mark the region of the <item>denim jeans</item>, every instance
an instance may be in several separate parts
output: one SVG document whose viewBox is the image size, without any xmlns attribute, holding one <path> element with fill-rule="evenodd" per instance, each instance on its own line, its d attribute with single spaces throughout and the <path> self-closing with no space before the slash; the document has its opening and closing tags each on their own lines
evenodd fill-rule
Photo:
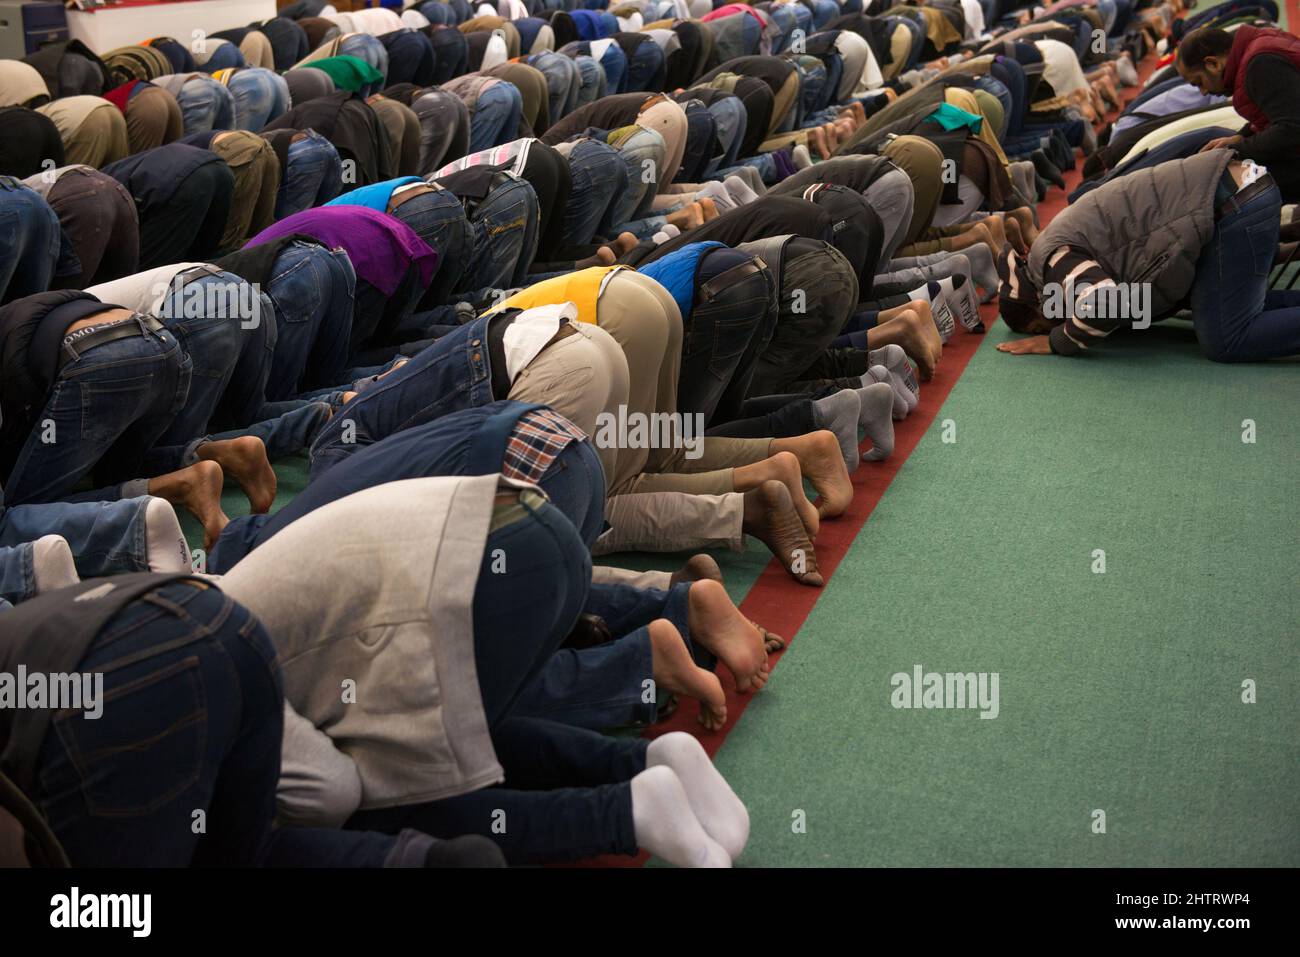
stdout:
<svg viewBox="0 0 1300 957">
<path fill-rule="evenodd" d="M 8 504 L 64 501 L 111 501 L 146 494 L 147 481 L 125 481 L 137 478 L 140 463 L 185 404 L 191 376 L 191 362 L 171 333 L 164 330 L 116 340 L 92 348 L 62 367 L 35 427 L 19 454 L 4 486 Z M 82 479 L 91 475 L 109 486 L 74 494 L 73 490 Z"/>
<path fill-rule="evenodd" d="M 523 61 L 542 72 L 546 79 L 548 88 L 548 111 L 552 124 L 577 108 L 580 91 L 580 79 L 579 68 L 575 61 L 566 56 L 550 51 L 546 51 L 526 57 Z"/>
<path fill-rule="evenodd" d="M 1280 228 L 1280 192 L 1275 184 L 1217 222 L 1211 242 L 1201 252 L 1190 297 L 1195 331 L 1203 352 L 1213 361 L 1228 362 L 1265 360 L 1300 354 L 1300 295 L 1294 291 L 1268 291 L 1268 279 L 1276 252 Z"/>
<path fill-rule="evenodd" d="M 303 391 L 336 385 L 342 381 L 348 356 L 356 278 L 350 259 L 342 249 L 330 249 L 315 243 L 296 241 L 286 246 L 277 258 L 265 292 L 272 304 L 277 331 L 277 339 L 265 394 L 269 400 L 287 399 Z"/>
<path fill-rule="evenodd" d="M 59 259 L 61 231 L 58 216 L 39 194 L 10 176 L 0 176 L 0 304 L 45 291 L 50 287 Z"/>
<path fill-rule="evenodd" d="M 666 157 L 666 146 L 662 136 L 654 130 L 639 129 L 617 148 L 625 166 L 628 186 L 621 197 L 616 197 L 606 216 L 602 220 L 598 231 L 600 235 L 613 236 L 622 225 L 649 215 L 651 203 L 657 192 L 658 172 L 663 169 Z"/>
<path fill-rule="evenodd" d="M 0 547 L 16 548 L 47 535 L 59 535 L 68 542 L 78 573 L 82 579 L 149 570 L 146 535 L 145 512 L 149 499 L 140 497 L 122 499 L 115 502 L 61 502 L 0 507 Z M 32 596 L 29 560 L 27 578 L 17 582 L 0 574 L 0 594 L 15 603 Z"/>
<path fill-rule="evenodd" d="M 469 294 L 474 301 L 491 297 L 491 290 L 520 287 L 527 281 L 527 271 L 536 253 L 538 206 L 536 195 L 531 185 L 515 174 L 505 174 L 505 179 L 491 191 L 469 216 L 474 239 L 473 256 L 455 291 Z"/>
<path fill-rule="evenodd" d="M 463 206 L 453 193 L 446 189 L 440 189 L 407 199 L 391 214 L 407 225 L 439 254 L 436 270 L 418 305 L 419 309 L 429 309 L 448 301 L 463 275 L 466 263 L 473 248 L 473 233 Z"/>
<path fill-rule="evenodd" d="M 234 96 L 226 86 L 209 76 L 202 76 L 187 80 L 176 95 L 182 114 L 185 135 L 201 132 L 228 130 L 234 127 L 236 113 Z"/>
<path fill-rule="evenodd" d="M 277 340 L 275 313 L 268 297 L 232 273 L 221 272 L 171 284 L 171 292 L 159 310 L 159 318 L 177 340 L 192 362 L 192 375 L 186 404 L 160 438 L 161 445 L 178 445 L 203 434 L 212 425 L 221 429 L 247 425 L 260 419 L 266 400 L 266 389 Z M 255 314 L 244 306 L 255 302 Z"/>
<path fill-rule="evenodd" d="M 388 71 L 388 53 L 382 42 L 377 37 L 362 33 L 344 36 L 339 47 L 339 55 L 353 56 L 363 60 L 383 75 L 380 79 L 363 87 L 357 91 L 363 98 L 378 92 L 384 88 Z"/>
<path fill-rule="evenodd" d="M 411 826 L 439 838 L 476 832 L 495 841 L 512 864 L 582 858 L 601 853 L 636 853 L 629 780 L 645 768 L 647 741 L 610 738 L 582 729 L 513 713 L 522 689 L 537 678 L 569 632 L 585 602 L 590 576 L 590 559 L 575 530 L 553 505 L 535 507 L 525 506 L 529 516 L 494 530 L 488 537 L 475 591 L 473 610 L 476 664 L 482 701 L 497 756 L 505 772 L 505 785 L 422 805 L 358 812 L 347 825 L 388 831 Z M 506 557 L 505 573 L 492 570 L 498 554 Z M 504 830 L 493 826 L 503 812 L 507 821 Z M 522 615 L 527 615 L 530 628 L 519 629 Z"/>
<path fill-rule="evenodd" d="M 697 272 L 696 302 L 689 315 L 683 317 L 683 349 L 678 391 L 678 412 L 703 414 L 707 423 L 711 423 L 721 403 L 725 405 L 724 418 L 734 417 L 749 389 L 758 355 L 775 326 L 776 308 L 774 283 L 770 270 L 744 271 L 755 258 L 731 249 L 713 249 L 702 256 Z"/>
<path fill-rule="evenodd" d="M 342 163 L 336 148 L 329 140 L 312 130 L 305 130 L 304 138 L 291 143 L 282 181 L 277 196 L 275 216 L 280 219 L 326 203 L 342 191 Z"/>
<path fill-rule="evenodd" d="M 516 87 L 506 81 L 499 81 L 486 87 L 479 93 L 471 121 L 469 152 L 473 153 L 515 140 L 522 113 L 522 96 Z"/>
<path fill-rule="evenodd" d="M 660 700 L 654 695 L 647 701 L 645 681 L 653 678 L 653 655 L 646 626 L 660 618 L 674 624 L 698 666 L 711 671 L 716 665 L 716 657 L 689 639 L 688 608 L 689 583 L 678 584 L 669 591 L 592 583 L 584 611 L 600 616 L 616 639 L 591 648 L 582 649 L 560 648 L 548 661 L 540 673 L 525 686 L 511 714 L 534 717 L 597 730 L 652 724 L 657 719 Z"/>
<path fill-rule="evenodd" d="M 462 409 L 484 405 L 492 400 L 489 362 L 485 346 L 487 320 L 484 316 L 451 332 L 363 391 L 329 422 L 311 447 L 311 477 L 313 481 L 339 461 L 386 436 Z"/>
<path fill-rule="evenodd" d="M 287 111 L 291 105 L 288 86 L 283 77 L 271 70 L 259 68 L 246 68 L 238 71 L 231 77 L 228 87 L 234 99 L 236 129 L 258 132 L 268 123 Z"/>
<path fill-rule="evenodd" d="M 572 184 L 569 202 L 565 211 L 564 244 L 569 245 L 585 245 L 592 242 L 600 226 L 610 218 L 612 207 L 629 189 L 627 169 L 618 151 L 604 142 L 596 139 L 585 139 L 575 145 L 569 156 L 569 166 Z"/>
<path fill-rule="evenodd" d="M 283 720 L 281 679 L 271 641 L 252 614 L 215 589 L 173 582 L 137 600 L 115 616 L 95 640 L 77 667 L 83 673 L 103 673 L 103 714 L 91 721 L 75 710 L 56 714 L 41 746 L 34 799 L 75 866 L 287 866 L 321 864 L 381 865 L 394 841 L 376 834 L 345 834 L 330 830 L 274 828 Z M 204 810 L 206 831 L 195 834 L 194 811 Z"/>
<path fill-rule="evenodd" d="M 718 97 L 707 107 L 715 119 L 717 140 L 723 151 L 720 157 L 713 158 L 706 166 L 706 176 L 715 176 L 718 170 L 734 166 L 738 162 L 740 147 L 744 141 L 747 130 L 747 114 L 739 97 L 733 96 Z"/>
<path fill-rule="evenodd" d="M 579 91 L 578 100 L 574 109 L 592 102 L 606 95 L 610 88 L 605 73 L 601 65 L 591 55 L 577 55 L 572 58 L 579 69 Z"/>
</svg>

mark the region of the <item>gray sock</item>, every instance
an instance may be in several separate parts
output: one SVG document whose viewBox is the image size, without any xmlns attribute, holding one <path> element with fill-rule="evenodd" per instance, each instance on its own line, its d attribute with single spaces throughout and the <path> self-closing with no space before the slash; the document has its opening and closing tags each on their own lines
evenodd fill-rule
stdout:
<svg viewBox="0 0 1300 957">
<path fill-rule="evenodd" d="M 721 183 L 715 181 L 704 184 L 695 194 L 696 201 L 703 198 L 711 199 L 720 213 L 737 207 L 736 202 L 726 187 Z"/>
<path fill-rule="evenodd" d="M 882 365 L 872 365 L 862 379 L 864 389 L 874 383 L 881 383 L 889 385 L 894 395 L 892 416 L 895 421 L 904 419 L 911 410 L 911 406 L 909 400 L 913 398 L 903 383 L 890 374 L 888 370 Z"/>
<path fill-rule="evenodd" d="M 859 423 L 871 441 L 873 448 L 860 457 L 865 461 L 878 461 L 888 457 L 893 451 L 895 437 L 892 413 L 894 398 L 894 389 L 884 383 L 875 383 L 856 391 L 861 407 Z"/>
<path fill-rule="evenodd" d="M 909 396 L 909 410 L 914 409 L 919 402 L 919 387 L 913 370 L 902 347 L 895 344 L 890 344 L 877 350 L 873 350 L 868 353 L 869 366 L 882 365 L 905 386 Z"/>
<path fill-rule="evenodd" d="M 858 390 L 844 389 L 832 395 L 813 401 L 813 418 L 818 427 L 832 431 L 836 436 L 847 467 L 850 473 L 856 470 L 859 461 L 858 442 L 858 432 L 861 409 Z"/>
<path fill-rule="evenodd" d="M 1000 283 L 992 251 L 982 242 L 959 251 L 970 261 L 972 274 L 975 281 L 986 291 L 979 301 L 988 303 L 997 296 Z"/>
</svg>

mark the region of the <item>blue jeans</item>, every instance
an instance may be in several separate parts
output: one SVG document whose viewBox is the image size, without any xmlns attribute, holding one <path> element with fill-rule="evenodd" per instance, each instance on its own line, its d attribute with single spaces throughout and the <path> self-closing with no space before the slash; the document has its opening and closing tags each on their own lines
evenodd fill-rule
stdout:
<svg viewBox="0 0 1300 957">
<path fill-rule="evenodd" d="M 218 131 L 232 129 L 235 121 L 235 100 L 230 90 L 218 81 L 209 76 L 201 76 L 190 79 L 182 87 L 176 97 L 182 113 L 184 133 L 188 135 L 199 132 Z"/>
<path fill-rule="evenodd" d="M 304 138 L 291 143 L 283 178 L 277 196 L 275 216 L 280 219 L 326 203 L 342 192 L 342 163 L 337 150 L 329 140 L 312 130 L 306 130 Z"/>
<path fill-rule="evenodd" d="M 349 349 L 356 278 L 350 259 L 342 249 L 332 250 L 316 243 L 295 241 L 284 248 L 276 260 L 273 272 L 265 291 L 272 304 L 278 333 L 266 391 L 269 400 L 286 399 L 303 391 L 336 385 L 343 380 Z"/>
<path fill-rule="evenodd" d="M 473 248 L 473 233 L 462 204 L 450 190 L 440 189 L 407 199 L 391 214 L 407 225 L 438 253 L 437 268 L 419 303 L 419 309 L 428 309 L 448 301 L 463 275 L 466 263 Z"/>
<path fill-rule="evenodd" d="M 59 535 L 68 542 L 79 575 L 82 579 L 148 570 L 145 512 L 149 500 L 142 497 L 109 502 L 53 503 L 0 507 L 0 547 L 20 552 L 25 544 L 47 535 Z M 25 564 L 0 569 L 0 595 L 14 603 L 28 599 L 33 593 L 29 553 Z M 19 577 L 10 577 L 9 572 L 17 570 Z"/>
<path fill-rule="evenodd" d="M 575 61 L 551 50 L 525 57 L 525 62 L 542 72 L 546 79 L 548 87 L 548 109 L 551 122 L 555 123 L 577 107 L 580 89 L 579 69 Z"/>
<path fill-rule="evenodd" d="M 600 140 L 585 139 L 575 145 L 569 156 L 569 165 L 572 184 L 570 198 L 565 211 L 564 244 L 569 245 L 585 245 L 591 243 L 602 223 L 606 222 L 616 201 L 628 191 L 628 175 L 624 161 L 617 150 Z"/>
<path fill-rule="evenodd" d="M 1280 192 L 1275 184 L 1217 222 L 1212 240 L 1199 257 L 1190 298 L 1195 330 L 1202 349 L 1208 358 L 1221 362 L 1258 361 L 1300 354 L 1300 292 L 1268 291 L 1268 279 L 1276 252 L 1280 227 Z"/>
<path fill-rule="evenodd" d="M 528 281 L 528 269 L 536 253 L 537 237 L 538 203 L 535 192 L 528 182 L 512 174 L 506 174 L 507 179 L 492 189 L 469 217 L 474 238 L 473 257 L 457 288 L 458 292 L 470 293 L 474 301 L 490 297 L 490 290 L 520 287 Z"/>
<path fill-rule="evenodd" d="M 289 109 L 290 97 L 287 84 L 281 76 L 273 71 L 260 68 L 247 68 L 238 71 L 231 78 L 228 87 L 234 99 L 236 123 L 235 129 L 256 132 Z"/>
<path fill-rule="evenodd" d="M 698 666 L 712 671 L 717 658 L 689 640 L 688 609 L 689 582 L 677 585 L 669 591 L 592 583 L 584 611 L 603 617 L 615 640 L 585 649 L 560 648 L 548 661 L 539 674 L 525 686 L 511 713 L 597 730 L 652 724 L 658 719 L 658 697 L 645 701 L 646 680 L 653 678 L 653 655 L 647 628 L 652 621 L 665 618 L 675 626 Z"/>
<path fill-rule="evenodd" d="M 111 501 L 146 494 L 148 482 L 136 479 L 141 462 L 185 404 L 191 373 L 191 362 L 171 333 L 165 330 L 112 341 L 90 349 L 62 367 L 35 427 L 18 456 L 4 486 L 8 504 L 60 501 Z M 110 485 L 87 492 L 71 493 L 79 482 L 90 474 Z"/>
<path fill-rule="evenodd" d="M 368 97 L 384 88 L 389 65 L 387 49 L 377 37 L 362 32 L 344 36 L 339 47 L 339 54 L 357 57 L 376 69 L 382 75 L 380 79 L 359 89 L 358 94 L 363 97 Z"/>
<path fill-rule="evenodd" d="M 658 191 L 657 171 L 663 169 L 666 156 L 665 144 L 661 135 L 650 129 L 639 129 L 617 148 L 625 165 L 628 187 L 621 196 L 617 196 L 597 231 L 602 235 L 614 235 L 617 229 L 625 224 L 649 215 L 651 204 Z"/>
<path fill-rule="evenodd" d="M 465 408 L 485 405 L 492 400 L 489 359 L 482 343 L 486 337 L 487 319 L 482 317 L 449 333 L 408 360 L 404 365 L 359 393 L 348 405 L 331 419 L 311 448 L 311 480 L 316 480 L 322 473 L 355 452 L 387 436 Z"/>
<path fill-rule="evenodd" d="M 155 590 L 118 613 L 94 641 L 78 666 L 80 672 L 104 674 L 103 714 L 91 721 L 75 710 L 55 714 L 40 750 L 36 792 L 32 797 L 75 866 L 379 866 L 393 845 L 391 837 L 316 829 L 283 829 L 273 826 L 282 741 L 282 684 L 273 646 L 255 616 L 216 589 L 175 582 Z M 193 833 L 194 810 L 205 811 L 206 833 Z"/>
<path fill-rule="evenodd" d="M 474 153 L 515 140 L 522 113 L 522 97 L 517 88 L 505 81 L 499 81 L 484 89 L 479 94 L 471 120 L 469 152 Z"/>
<path fill-rule="evenodd" d="M 50 287 L 59 260 L 61 231 L 58 216 L 38 193 L 9 176 L 0 176 L 0 304 L 45 291 Z"/>
<path fill-rule="evenodd" d="M 599 63 L 592 57 L 588 55 L 580 55 L 572 57 L 579 70 L 579 89 L 578 100 L 574 109 L 592 102 L 604 96 L 610 88 L 604 71 Z"/>
</svg>

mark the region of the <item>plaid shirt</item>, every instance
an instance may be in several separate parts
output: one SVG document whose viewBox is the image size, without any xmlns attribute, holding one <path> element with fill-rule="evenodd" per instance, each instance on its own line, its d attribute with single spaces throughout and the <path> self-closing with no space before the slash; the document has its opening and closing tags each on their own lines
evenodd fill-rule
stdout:
<svg viewBox="0 0 1300 957">
<path fill-rule="evenodd" d="M 570 443 L 587 439 L 586 434 L 569 420 L 548 408 L 531 410 L 520 418 L 507 444 L 502 465 L 502 474 L 507 478 L 537 484 L 555 459 Z"/>
</svg>

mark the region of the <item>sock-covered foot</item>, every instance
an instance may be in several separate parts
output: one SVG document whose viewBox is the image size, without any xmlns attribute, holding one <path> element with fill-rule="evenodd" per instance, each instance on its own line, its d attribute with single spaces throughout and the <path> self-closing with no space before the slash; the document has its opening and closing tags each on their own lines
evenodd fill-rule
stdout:
<svg viewBox="0 0 1300 957">
<path fill-rule="evenodd" d="M 507 866 L 505 858 L 499 847 L 490 839 L 480 835 L 464 835 L 451 839 L 435 839 L 424 859 L 424 868 L 503 868 Z"/>
<path fill-rule="evenodd" d="M 797 169 L 803 169 L 813 165 L 812 157 L 808 147 L 800 143 L 792 149 L 791 153 L 793 162 Z"/>
<path fill-rule="evenodd" d="M 32 544 L 33 584 L 36 595 L 77 584 L 80 580 L 69 544 L 62 536 L 51 534 L 37 539 Z"/>
<path fill-rule="evenodd" d="M 980 287 L 986 291 L 980 298 L 981 303 L 990 302 L 997 295 L 1000 281 L 993 255 L 986 245 L 978 244 L 961 250 L 962 255 L 966 256 L 971 266 L 971 274 Z"/>
<path fill-rule="evenodd" d="M 872 449 L 860 456 L 865 461 L 881 461 L 892 453 L 894 445 L 894 429 L 892 415 L 894 392 L 892 387 L 883 383 L 877 383 L 856 391 L 861 407 L 860 423 L 867 436 L 872 442 Z"/>
<path fill-rule="evenodd" d="M 902 421 L 911 410 L 911 401 L 915 399 L 900 380 L 895 379 L 884 366 L 873 364 L 861 378 L 864 388 L 873 384 L 883 383 L 889 385 L 893 394 L 892 418 L 896 421 Z"/>
<path fill-rule="evenodd" d="M 708 835 L 693 810 L 685 790 L 673 769 L 664 765 L 656 765 L 638 774 L 630 781 L 633 824 L 636 842 L 640 848 L 679 867 L 724 868 L 731 866 L 731 858 L 724 847 Z"/>
<path fill-rule="evenodd" d="M 714 181 L 706 184 L 696 191 L 696 200 L 708 199 L 713 202 L 719 213 L 736 208 L 736 203 L 728 189 L 721 183 Z"/>
<path fill-rule="evenodd" d="M 730 194 L 737 205 L 743 205 L 757 201 L 760 197 L 741 177 L 733 174 L 723 179 L 723 184 Z"/>
<path fill-rule="evenodd" d="M 871 366 L 879 365 L 884 366 L 892 376 L 902 383 L 913 401 L 909 401 L 909 411 L 913 410 L 919 402 L 919 385 L 913 372 L 905 351 L 902 347 L 895 344 L 889 344 L 877 350 L 873 350 L 868 353 L 868 360 Z"/>
<path fill-rule="evenodd" d="M 691 807 L 705 832 L 724 848 L 733 861 L 743 852 L 749 833 L 749 818 L 746 808 L 695 738 L 683 732 L 673 732 L 661 736 L 650 743 L 647 752 L 647 767 L 666 766 L 673 770 L 684 789 Z"/>
<path fill-rule="evenodd" d="M 844 389 L 835 394 L 813 402 L 813 417 L 817 428 L 833 432 L 838 440 L 849 472 L 853 473 L 859 465 L 857 430 L 859 426 L 860 408 L 857 392 L 851 389 Z"/>
<path fill-rule="evenodd" d="M 187 571 L 191 568 L 189 548 L 174 509 L 170 503 L 158 497 L 150 497 L 144 513 L 146 558 L 150 571 L 157 573 L 171 573 Z"/>
</svg>

